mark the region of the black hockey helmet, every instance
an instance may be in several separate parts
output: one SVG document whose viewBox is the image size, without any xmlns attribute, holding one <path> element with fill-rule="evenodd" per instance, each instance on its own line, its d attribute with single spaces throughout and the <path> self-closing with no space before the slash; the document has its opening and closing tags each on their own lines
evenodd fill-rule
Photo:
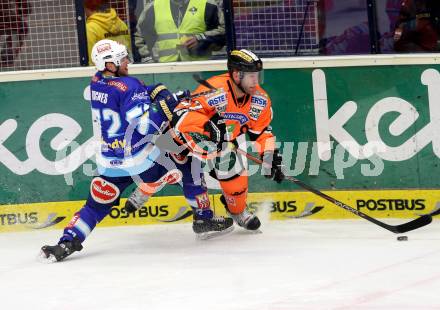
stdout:
<svg viewBox="0 0 440 310">
<path fill-rule="evenodd" d="M 232 50 L 228 55 L 227 65 L 230 75 L 234 69 L 243 72 L 260 72 L 263 68 L 263 64 L 260 58 L 250 51 L 245 49 L 239 50 Z"/>
</svg>

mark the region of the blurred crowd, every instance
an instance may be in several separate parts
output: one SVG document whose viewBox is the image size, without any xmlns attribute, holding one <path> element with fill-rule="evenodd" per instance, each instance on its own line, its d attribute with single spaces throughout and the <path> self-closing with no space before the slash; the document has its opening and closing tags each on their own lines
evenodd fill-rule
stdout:
<svg viewBox="0 0 440 310">
<path fill-rule="evenodd" d="M 225 20 L 222 0 L 83 0 L 82 4 L 86 18 L 87 43 L 89 52 L 94 43 L 104 38 L 118 41 L 130 47 L 134 61 L 144 63 L 201 60 L 213 59 L 213 55 L 225 55 L 227 36 L 225 29 Z M 381 53 L 402 53 L 435 52 L 439 50 L 440 14 L 440 0 L 385 0 L 376 2 L 378 21 L 378 34 Z M 317 4 L 319 48 L 318 55 L 365 54 L 370 53 L 370 27 L 367 15 L 367 5 L 365 0 L 348 0 L 344 1 L 326 0 L 310 1 Z M 33 0 L 2 0 L 0 6 L 0 67 L 12 66 L 16 57 L 30 33 L 29 17 L 33 12 L 32 8 Z M 121 18 L 114 6 L 120 2 L 129 12 Z M 238 20 L 246 20 L 246 14 L 253 14 L 246 11 L 234 17 Z M 295 6 L 297 1 L 290 0 L 282 2 L 284 6 Z M 233 0 L 234 7 L 241 5 L 240 0 Z M 292 30 L 287 27 L 284 32 Z"/>
</svg>

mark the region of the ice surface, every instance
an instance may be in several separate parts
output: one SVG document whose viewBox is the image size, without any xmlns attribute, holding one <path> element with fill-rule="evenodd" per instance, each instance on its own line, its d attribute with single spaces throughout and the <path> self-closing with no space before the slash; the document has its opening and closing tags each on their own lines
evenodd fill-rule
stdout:
<svg viewBox="0 0 440 310">
<path fill-rule="evenodd" d="M 61 263 L 42 264 L 35 259 L 41 245 L 56 243 L 61 231 L 51 230 L 0 234 L 0 283 L 1 309 L 160 309 L 221 310 L 337 309 L 440 309 L 440 220 L 408 234 L 409 241 L 399 242 L 394 234 L 363 220 L 347 221 L 302 220 L 263 222 L 262 234 L 251 234 L 238 227 L 229 235 L 206 241 L 195 240 L 190 224 L 182 224 L 105 228 L 97 228 L 85 243 L 83 251 L 74 254 Z"/>
</svg>

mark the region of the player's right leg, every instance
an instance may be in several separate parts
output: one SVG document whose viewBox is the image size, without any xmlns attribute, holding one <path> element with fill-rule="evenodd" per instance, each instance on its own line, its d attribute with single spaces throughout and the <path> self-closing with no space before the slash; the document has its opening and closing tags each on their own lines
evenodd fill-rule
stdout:
<svg viewBox="0 0 440 310">
<path fill-rule="evenodd" d="M 82 244 L 98 223 L 106 216 L 110 213 L 112 206 L 119 205 L 120 195 L 132 182 L 131 177 L 117 177 L 115 178 L 103 176 L 99 176 L 92 179 L 88 198 L 85 204 L 79 211 L 75 213 L 73 217 L 64 229 L 63 234 L 58 243 L 52 246 L 46 245 L 41 248 L 40 258 L 49 262 L 61 261 L 74 252 L 82 250 Z"/>
<path fill-rule="evenodd" d="M 168 171 L 161 165 L 156 163 L 150 168 L 144 172 L 139 175 L 140 180 L 138 181 L 140 182 L 130 196 L 128 197 L 124 208 L 127 213 L 131 213 L 143 207 L 148 200 L 157 192 L 161 190 L 166 184 L 174 184 L 180 181 L 181 177 L 181 173 L 174 173 L 177 171 L 176 169 Z"/>
<path fill-rule="evenodd" d="M 247 204 L 246 204 L 248 188 L 248 177 L 245 170 L 242 174 L 227 180 L 219 180 L 223 193 L 220 200 L 226 209 L 228 213 L 234 220 L 238 225 L 248 230 L 257 230 L 261 224 L 259 218 L 253 213 L 247 209 Z"/>
<path fill-rule="evenodd" d="M 197 238 L 202 239 L 208 239 L 231 232 L 233 229 L 233 220 L 229 217 L 216 216 L 211 208 L 200 160 L 193 157 L 187 157 L 186 161 L 178 161 L 174 159 L 177 167 L 182 174 L 182 186 L 185 198 L 193 210 L 193 230 L 196 234 Z"/>
<path fill-rule="evenodd" d="M 199 162 L 193 162 L 193 157 L 186 157 L 178 159 L 172 154 L 166 154 L 163 158 L 147 171 L 139 175 L 143 182 L 139 185 L 129 197 L 125 205 L 125 210 L 130 213 L 135 211 L 143 206 L 153 194 L 161 189 L 167 184 L 173 184 L 180 183 L 183 189 L 184 195 L 187 201 L 191 207 L 194 215 L 193 230 L 200 239 L 208 239 L 221 234 L 229 232 L 233 230 L 233 220 L 230 218 L 215 216 L 210 206 L 210 202 L 207 194 L 207 190 L 203 178 L 203 172 Z"/>
</svg>

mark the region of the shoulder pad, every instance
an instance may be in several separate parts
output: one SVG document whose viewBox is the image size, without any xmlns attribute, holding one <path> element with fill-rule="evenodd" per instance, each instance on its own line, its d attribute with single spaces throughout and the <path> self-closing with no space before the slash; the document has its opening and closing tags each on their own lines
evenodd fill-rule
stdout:
<svg viewBox="0 0 440 310">
<path fill-rule="evenodd" d="M 162 91 L 167 90 L 167 87 L 165 85 L 161 84 L 157 84 L 153 90 L 151 91 L 150 96 L 153 99 L 151 100 L 155 100 L 156 96 Z"/>
<path fill-rule="evenodd" d="M 257 89 L 255 95 L 258 96 L 262 96 L 267 98 L 269 97 L 267 93 L 262 89 Z"/>
</svg>

